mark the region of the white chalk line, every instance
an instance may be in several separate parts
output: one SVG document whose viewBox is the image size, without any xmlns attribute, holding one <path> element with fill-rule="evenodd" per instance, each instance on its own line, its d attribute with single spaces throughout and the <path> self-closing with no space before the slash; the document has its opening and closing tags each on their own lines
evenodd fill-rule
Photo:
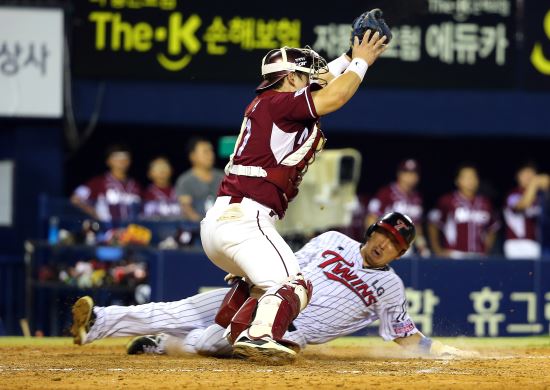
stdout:
<svg viewBox="0 0 550 390">
<path fill-rule="evenodd" d="M 72 367 L 62 368 L 32 367 L 34 368 L 14 367 L 6 367 L 0 366 L 0 372 L 52 372 L 73 372 L 77 373 L 84 372 L 135 372 L 156 373 L 201 372 L 214 372 L 218 373 L 222 372 L 229 373 L 243 372 L 243 369 L 214 369 L 196 368 L 192 369 L 180 368 L 153 369 L 139 368 L 107 368 L 103 369 L 91 368 L 78 368 Z M 276 372 L 285 373 L 293 373 L 299 370 L 299 367 L 295 370 L 280 370 L 266 369 L 246 370 L 258 373 L 272 373 Z M 332 373 L 343 374 L 358 374 L 365 373 L 368 371 L 354 370 L 336 370 Z"/>
<path fill-rule="evenodd" d="M 186 368 L 159 368 L 155 369 L 145 368 L 106 368 L 102 369 L 94 368 L 68 367 L 63 368 L 41 367 L 25 368 L 27 367 L 14 367 L 0 366 L 0 373 L 5 372 L 64 372 L 68 373 L 75 372 L 106 372 L 110 373 L 114 372 L 129 373 L 134 372 L 157 373 L 175 373 L 204 372 L 217 372 L 236 373 L 243 372 L 243 369 L 194 368 L 190 369 Z M 546 360 L 550 359 L 550 355 L 524 356 L 487 356 L 476 359 L 429 360 L 425 362 L 432 362 L 447 366 L 451 361 L 486 360 L 501 360 L 524 359 Z M 415 372 L 421 374 L 448 374 L 463 375 L 468 374 L 470 372 L 453 370 L 446 367 L 434 367 L 430 368 L 416 370 Z M 331 373 L 342 374 L 378 374 L 383 375 L 388 373 L 387 371 L 357 370 L 335 370 Z M 291 370 L 257 369 L 247 371 L 258 373 L 295 373 L 307 367 L 297 367 Z M 387 362 L 391 364 L 394 362 Z"/>
</svg>

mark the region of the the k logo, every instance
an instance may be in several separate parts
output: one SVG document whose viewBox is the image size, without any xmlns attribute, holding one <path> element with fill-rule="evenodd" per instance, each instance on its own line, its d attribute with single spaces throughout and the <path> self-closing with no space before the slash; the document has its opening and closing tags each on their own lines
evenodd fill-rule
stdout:
<svg viewBox="0 0 550 390">
<path fill-rule="evenodd" d="M 542 45 L 540 42 L 536 42 L 533 49 L 531 53 L 530 59 L 533 66 L 541 73 L 546 75 L 550 75 L 550 59 L 547 59 L 543 51 Z M 546 14 L 543 23 L 545 33 L 550 41 L 550 9 Z"/>
</svg>

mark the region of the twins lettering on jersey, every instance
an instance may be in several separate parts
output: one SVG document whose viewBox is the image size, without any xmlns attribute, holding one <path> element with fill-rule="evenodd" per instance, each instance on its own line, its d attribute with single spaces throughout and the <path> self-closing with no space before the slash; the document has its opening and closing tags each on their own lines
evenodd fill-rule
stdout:
<svg viewBox="0 0 550 390">
<path fill-rule="evenodd" d="M 354 265 L 353 263 L 346 260 L 338 253 L 331 250 L 327 250 L 322 253 L 321 258 L 328 259 L 317 266 L 325 271 L 322 271 L 328 279 L 340 282 L 359 297 L 367 307 L 378 301 L 371 287 L 360 278 L 352 269 Z M 378 295 L 380 295 L 384 292 L 383 288 L 379 288 Z"/>
</svg>

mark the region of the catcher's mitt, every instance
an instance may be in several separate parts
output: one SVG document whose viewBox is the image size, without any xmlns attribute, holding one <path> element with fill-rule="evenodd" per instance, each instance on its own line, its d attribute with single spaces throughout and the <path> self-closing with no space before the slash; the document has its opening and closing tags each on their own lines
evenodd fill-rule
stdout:
<svg viewBox="0 0 550 390">
<path fill-rule="evenodd" d="M 352 24 L 352 28 L 350 40 L 350 49 L 346 54 L 351 57 L 352 49 L 355 37 L 358 36 L 360 43 L 366 31 L 370 29 L 374 35 L 377 30 L 381 36 L 386 36 L 386 40 L 385 44 L 388 44 L 392 38 L 392 34 L 388 26 L 383 18 L 382 19 L 383 13 L 378 7 L 372 10 L 365 12 L 355 19 Z"/>
</svg>

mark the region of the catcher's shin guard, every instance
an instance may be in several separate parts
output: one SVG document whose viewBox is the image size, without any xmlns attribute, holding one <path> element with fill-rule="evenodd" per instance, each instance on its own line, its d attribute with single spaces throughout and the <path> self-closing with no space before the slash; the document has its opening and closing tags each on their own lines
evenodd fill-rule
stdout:
<svg viewBox="0 0 550 390">
<path fill-rule="evenodd" d="M 231 320 L 243 305 L 250 295 L 250 289 L 247 283 L 240 279 L 234 283 L 232 287 L 226 295 L 221 305 L 215 318 L 215 322 L 226 329 L 230 324 Z"/>
<path fill-rule="evenodd" d="M 311 282 L 305 281 L 300 274 L 297 279 L 282 286 L 277 286 L 268 290 L 257 302 L 255 299 L 250 298 L 237 313 L 231 322 L 231 339 L 234 341 L 242 332 L 248 328 L 247 337 L 254 339 L 258 339 L 266 336 L 278 341 L 284 341 L 283 337 L 290 324 L 307 305 L 312 294 L 312 287 Z"/>
<path fill-rule="evenodd" d="M 230 323 L 228 338 L 231 343 L 234 344 L 238 336 L 244 331 L 249 328 L 254 318 L 258 304 L 258 300 L 255 298 L 249 297 L 246 301 L 237 312 L 231 320 Z"/>
</svg>

